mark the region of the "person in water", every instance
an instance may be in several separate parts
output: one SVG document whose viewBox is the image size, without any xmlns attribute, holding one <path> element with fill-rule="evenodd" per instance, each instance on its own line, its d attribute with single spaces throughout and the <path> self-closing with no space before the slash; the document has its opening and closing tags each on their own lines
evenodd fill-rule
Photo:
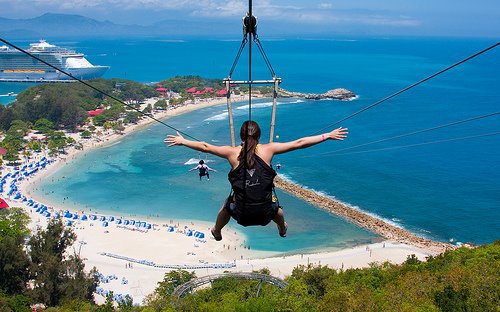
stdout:
<svg viewBox="0 0 500 312">
<path fill-rule="evenodd" d="M 207 179 L 210 180 L 209 175 L 209 171 L 212 171 L 217 172 L 217 171 L 207 166 L 204 162 L 204 160 L 200 160 L 198 165 L 188 171 L 199 170 L 199 174 L 200 180 L 201 181 L 203 176 L 207 176 Z"/>
<path fill-rule="evenodd" d="M 280 236 L 285 237 L 288 225 L 285 221 L 283 211 L 279 204 L 273 201 L 273 182 L 276 172 L 272 169 L 271 162 L 274 155 L 286 153 L 294 150 L 306 148 L 328 140 L 343 140 L 348 136 L 347 128 L 340 127 L 330 132 L 319 135 L 305 137 L 289 142 L 274 142 L 266 144 L 259 144 L 261 132 L 259 125 L 253 121 L 245 121 L 240 130 L 241 145 L 236 147 L 228 146 L 218 146 L 207 143 L 188 140 L 179 134 L 169 135 L 164 141 L 169 147 L 178 145 L 187 147 L 205 153 L 209 153 L 227 159 L 232 168 L 228 175 L 232 188 L 232 193 L 225 201 L 217 216 L 216 223 L 210 232 L 218 242 L 222 239 L 221 230 L 229 221 L 232 216 L 242 226 L 257 225 L 266 225 L 272 220 L 277 224 Z"/>
</svg>

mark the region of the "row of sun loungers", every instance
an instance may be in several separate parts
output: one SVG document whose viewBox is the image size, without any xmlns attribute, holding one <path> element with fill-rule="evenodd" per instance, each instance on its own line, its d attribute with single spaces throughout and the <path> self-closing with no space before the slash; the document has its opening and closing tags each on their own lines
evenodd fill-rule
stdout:
<svg viewBox="0 0 500 312">
<path fill-rule="evenodd" d="M 183 269 L 188 270 L 205 269 L 209 268 L 214 269 L 233 268 L 237 266 L 234 262 L 226 263 L 213 263 L 191 264 L 156 264 L 155 262 L 147 260 L 141 260 L 125 256 L 118 255 L 110 253 L 102 252 L 101 255 L 121 260 L 132 262 L 149 266 L 157 268 L 170 269 Z"/>
</svg>

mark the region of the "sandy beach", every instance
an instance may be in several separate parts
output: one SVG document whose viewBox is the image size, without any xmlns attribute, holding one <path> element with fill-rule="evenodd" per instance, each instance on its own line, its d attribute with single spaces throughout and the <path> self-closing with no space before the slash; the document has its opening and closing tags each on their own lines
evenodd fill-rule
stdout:
<svg viewBox="0 0 500 312">
<path fill-rule="evenodd" d="M 79 215 L 96 216 L 97 220 L 74 220 L 72 227 L 79 238 L 72 249 L 84 259 L 88 270 L 95 266 L 104 278 L 99 287 L 105 290 L 111 290 L 116 294 L 131 295 L 135 303 L 141 303 L 148 294 L 152 293 L 167 271 L 177 267 L 196 272 L 197 277 L 226 271 L 245 272 L 268 268 L 274 276 L 282 278 L 288 276 L 297 265 L 316 264 L 341 269 L 365 267 L 374 262 L 402 263 L 412 253 L 422 260 L 441 251 L 426 244 L 412 244 L 412 240 L 401 244 L 398 240 L 387 240 L 379 243 L 331 252 L 285 256 L 274 253 L 248 250 L 245 245 L 245 237 L 239 232 L 237 227 L 229 225 L 223 231 L 223 241 L 217 242 L 209 235 L 212 224 L 195 220 L 162 220 L 156 219 L 134 220 L 150 224 L 150 228 L 119 224 L 105 216 L 109 222 L 106 228 L 99 219 L 103 215 L 88 211 L 72 211 Z M 54 162 L 17 185 L 21 194 L 38 203 L 44 203 L 43 198 L 34 198 L 31 191 L 39 182 L 48 177 L 69 160 L 82 155 L 89 149 L 103 147 L 114 142 L 127 134 L 146 126 L 155 121 L 143 117 L 137 125 L 127 126 L 123 134 L 108 134 L 98 139 L 82 140 L 74 135 L 83 145 L 83 149 L 68 149 L 67 154 L 57 157 Z M 226 98 L 218 98 L 155 113 L 154 117 L 161 120 L 194 110 L 225 103 Z M 11 207 L 22 207 L 29 213 L 32 219 L 31 228 L 46 225 L 47 218 L 36 212 L 36 208 L 19 199 L 15 200 L 11 197 L 4 197 Z M 49 204 L 45 203 L 52 214 L 65 211 L 62 204 L 53 203 Z M 101 295 L 96 295 L 97 302 L 103 302 L 105 298 Z M 203 233 L 204 237 L 196 236 L 192 233 Z M 232 101 L 240 101 L 246 98 L 236 98 Z"/>
</svg>

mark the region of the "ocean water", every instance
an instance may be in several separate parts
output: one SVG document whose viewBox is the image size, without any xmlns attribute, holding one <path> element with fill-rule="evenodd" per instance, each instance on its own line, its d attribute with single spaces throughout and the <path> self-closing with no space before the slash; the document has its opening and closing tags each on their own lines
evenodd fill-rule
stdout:
<svg viewBox="0 0 500 312">
<path fill-rule="evenodd" d="M 468 138 L 499 132 L 499 115 L 438 130 L 349 150 L 341 149 L 499 111 L 500 102 L 499 85 L 500 60 L 497 48 L 398 96 L 341 123 L 349 129 L 349 138 L 342 142 L 327 142 L 311 148 L 277 156 L 274 160 L 281 163 L 281 173 L 295 182 L 328 195 L 425 237 L 441 241 L 487 243 L 499 239 L 500 174 L 499 161 L 500 139 L 498 135 Z M 333 40 L 309 39 L 265 40 L 261 39 L 275 70 L 283 80 L 282 87 L 293 91 L 320 92 L 343 86 L 360 96 L 354 101 L 322 101 L 282 100 L 278 108 L 276 131 L 279 142 L 313 134 L 343 118 L 494 43 L 489 39 L 363 38 Z M 181 148 L 167 148 L 161 141 L 171 131 L 160 125 L 151 125 L 148 129 L 125 138 L 112 146 L 91 152 L 64 168 L 40 186 L 38 192 L 50 201 L 63 200 L 68 207 L 85 206 L 118 214 L 158 215 L 168 218 L 180 218 L 212 221 L 229 190 L 227 179 L 228 165 L 220 159 Z M 198 75 L 213 78 L 226 77 L 239 45 L 239 40 L 227 41 L 189 40 L 137 40 L 53 42 L 84 52 L 92 63 L 112 66 L 105 77 L 121 77 L 144 82 L 153 82 L 177 75 Z M 290 229 L 287 239 L 278 239 L 275 226 L 242 228 L 252 249 L 288 252 L 344 247 L 377 240 L 377 236 L 279 191 Z M 199 139 L 218 144 L 230 144 L 226 107 L 222 105 L 168 119 L 168 123 Z M 264 101 L 253 105 L 252 116 L 263 128 L 263 139 L 268 137 L 271 103 Z M 196 173 L 187 171 L 200 156 L 220 172 L 212 174 L 210 181 L 199 181 Z M 258 56 L 254 55 L 254 79 L 267 79 L 270 75 Z M 246 79 L 247 56 L 243 55 L 233 78 Z M 241 108 L 235 110 L 236 126 L 248 117 L 248 107 L 243 103 Z"/>
</svg>

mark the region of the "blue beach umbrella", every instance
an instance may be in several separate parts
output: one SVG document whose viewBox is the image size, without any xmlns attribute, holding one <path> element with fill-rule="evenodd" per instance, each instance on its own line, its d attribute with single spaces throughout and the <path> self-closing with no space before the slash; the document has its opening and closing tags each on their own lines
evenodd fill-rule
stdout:
<svg viewBox="0 0 500 312">
<path fill-rule="evenodd" d="M 106 221 L 105 220 L 102 224 L 103 227 L 108 227 L 108 222 Z"/>
<path fill-rule="evenodd" d="M 85 215 L 82 215 L 81 220 L 83 221 L 87 221 L 88 219 L 89 218 Z"/>
<path fill-rule="evenodd" d="M 121 224 L 122 223 L 122 219 L 117 219 L 116 222 L 116 224 Z"/>
</svg>

